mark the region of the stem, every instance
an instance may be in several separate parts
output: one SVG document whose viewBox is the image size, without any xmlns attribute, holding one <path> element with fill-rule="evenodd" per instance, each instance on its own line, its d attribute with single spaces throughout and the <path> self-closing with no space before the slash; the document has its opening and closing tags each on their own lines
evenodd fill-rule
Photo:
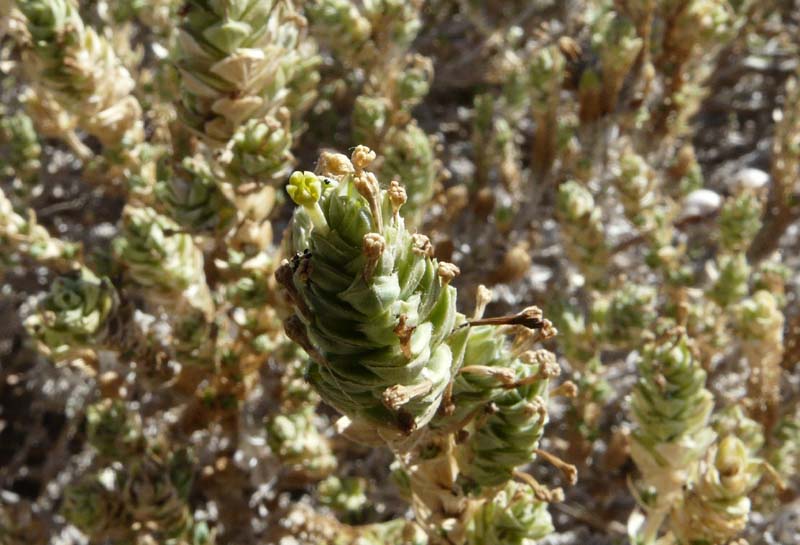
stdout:
<svg viewBox="0 0 800 545">
<path fill-rule="evenodd" d="M 318 202 L 317 202 L 310 206 L 305 206 L 304 209 L 308 214 L 313 224 L 315 229 L 319 230 L 321 235 L 325 235 L 329 233 L 330 229 L 328 225 L 323 212 Z"/>
<path fill-rule="evenodd" d="M 793 222 L 800 218 L 800 208 L 794 208 L 788 203 L 779 201 L 771 206 L 767 205 L 767 214 L 762 227 L 751 244 L 747 252 L 748 261 L 754 265 L 759 263 L 775 251 L 778 247 L 781 238 L 783 234 Z"/>
</svg>

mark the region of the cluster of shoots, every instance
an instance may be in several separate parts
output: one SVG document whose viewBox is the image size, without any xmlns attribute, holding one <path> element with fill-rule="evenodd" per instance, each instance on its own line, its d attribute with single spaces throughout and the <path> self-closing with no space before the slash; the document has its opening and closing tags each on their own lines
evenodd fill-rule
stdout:
<svg viewBox="0 0 800 545">
<path fill-rule="evenodd" d="M 800 193 L 800 85 L 796 74 L 781 80 L 768 131 L 769 146 L 720 166 L 699 134 L 715 90 L 735 71 L 726 58 L 784 46 L 774 30 L 790 19 L 774 2 L 719 0 L 599 0 L 485 3 L 463 0 L 165 0 L 156 1 L 0 0 L 0 292 L 16 313 L 9 351 L 52 361 L 38 394 L 67 413 L 66 460 L 48 461 L 51 481 L 35 499 L 6 493 L 7 473 L 0 470 L 0 543 L 40 545 L 77 530 L 88 543 L 210 545 L 214 543 L 480 545 L 529 545 L 573 523 L 636 545 L 741 545 L 757 510 L 767 519 L 800 494 L 800 409 L 796 377 L 800 356 L 797 245 Z M 52 393 L 55 383 L 82 384 L 67 403 Z M 19 377 L 0 366 L 0 376 L 12 391 Z M 11 461 L 32 459 L 25 444 Z M 0 441 L 4 440 L 6 412 L 0 410 Z"/>
<path fill-rule="evenodd" d="M 549 380 L 561 374 L 553 354 L 536 346 L 557 333 L 536 306 L 509 317 L 482 318 L 492 294 L 481 285 L 471 319 L 458 310 L 456 288 L 457 266 L 434 258 L 429 238 L 407 230 L 401 210 L 408 200 L 406 190 L 395 180 L 383 188 L 370 167 L 377 155 L 367 147 L 357 146 L 351 157 L 326 152 L 318 162 L 318 173 L 296 172 L 290 179 L 288 192 L 298 206 L 290 223 L 290 245 L 297 253 L 275 273 L 295 313 L 285 320 L 286 333 L 309 354 L 308 380 L 324 401 L 343 414 L 336 426 L 349 438 L 373 446 L 384 445 L 393 451 L 417 520 L 433 542 L 483 543 L 506 530 L 506 516 L 516 520 L 515 542 L 540 538 L 550 530 L 549 514 L 542 504 L 563 499 L 562 489 L 549 489 L 520 469 L 539 455 L 562 470 L 569 484 L 576 482 L 576 469 L 537 447 L 548 419 Z M 519 509 L 501 507 L 519 502 Z"/>
</svg>

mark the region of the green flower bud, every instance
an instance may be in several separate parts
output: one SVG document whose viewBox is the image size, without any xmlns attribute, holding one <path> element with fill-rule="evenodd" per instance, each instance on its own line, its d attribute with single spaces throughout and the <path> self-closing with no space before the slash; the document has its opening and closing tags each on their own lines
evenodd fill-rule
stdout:
<svg viewBox="0 0 800 545">
<path fill-rule="evenodd" d="M 341 478 L 334 476 L 330 476 L 318 484 L 317 493 L 320 503 L 340 512 L 356 514 L 367 506 L 366 487 L 366 481 L 362 478 L 347 477 Z"/>
<path fill-rule="evenodd" d="M 419 55 L 410 55 L 405 59 L 404 64 L 400 69 L 395 82 L 394 99 L 401 109 L 408 111 L 421 102 L 428 93 L 434 76 L 433 71 L 433 64 L 430 58 Z"/>
<path fill-rule="evenodd" d="M 531 106 L 535 115 L 542 115 L 551 110 L 554 104 L 558 104 L 562 83 L 565 76 L 565 67 L 566 63 L 563 55 L 556 45 L 538 49 L 530 59 L 527 74 L 528 88 L 531 98 Z"/>
<path fill-rule="evenodd" d="M 776 298 L 780 307 L 785 306 L 786 302 L 785 292 L 786 290 L 786 284 L 792 276 L 792 272 L 790 268 L 776 259 L 768 259 L 760 263 L 753 276 L 753 292 L 763 290 L 771 292 Z"/>
<path fill-rule="evenodd" d="M 723 250 L 733 253 L 746 251 L 750 244 L 761 227 L 761 219 L 763 204 L 757 195 L 750 191 L 745 191 L 734 197 L 727 199 L 721 210 L 718 222 L 720 233 L 720 244 Z"/>
<path fill-rule="evenodd" d="M 652 231 L 647 234 L 647 239 L 649 245 L 645 259 L 645 263 L 651 268 L 656 270 L 665 277 L 668 282 L 673 285 L 686 285 L 692 283 L 693 271 L 681 261 L 684 252 L 673 244 L 674 229 L 672 224 L 673 216 L 667 206 L 653 208 L 651 217 L 652 223 Z"/>
<path fill-rule="evenodd" d="M 196 521 L 192 528 L 191 536 L 189 541 L 190 545 L 214 545 L 215 541 L 215 534 L 208 526 L 206 522 L 202 521 Z"/>
<path fill-rule="evenodd" d="M 17 176 L 25 183 L 33 182 L 40 166 L 41 146 L 39 142 L 36 130 L 30 117 L 21 111 L 11 115 L 4 115 L 0 120 L 0 144 L 5 147 L 0 155 L 0 174 L 8 176 Z"/>
<path fill-rule="evenodd" d="M 161 36 L 168 35 L 172 25 L 172 18 L 179 7 L 178 3 L 173 0 L 130 0 L 126 2 L 116 2 L 109 5 L 110 15 L 115 23 L 122 24 L 138 19 L 141 23 L 151 28 Z"/>
<path fill-rule="evenodd" d="M 639 366 L 640 376 L 631 398 L 631 415 L 637 427 L 633 435 L 636 443 L 647 450 L 661 462 L 669 462 L 657 454 L 659 445 L 667 444 L 700 434 L 706 429 L 713 405 L 712 395 L 705 387 L 706 373 L 693 357 L 686 336 L 680 333 L 671 333 L 667 338 L 645 347 Z"/>
<path fill-rule="evenodd" d="M 374 97 L 366 95 L 360 95 L 356 100 L 354 104 L 352 118 L 352 127 L 353 137 L 355 141 L 373 144 L 377 143 L 380 136 L 386 131 L 391 105 L 389 99 L 382 97 Z"/>
<path fill-rule="evenodd" d="M 708 293 L 709 297 L 723 308 L 727 307 L 741 300 L 748 292 L 748 285 L 751 269 L 744 253 L 738 253 L 734 255 L 723 255 L 719 257 L 716 265 L 712 271 L 712 276 L 716 277 Z"/>
<path fill-rule="evenodd" d="M 721 307 L 699 290 L 689 292 L 688 304 L 680 307 L 670 306 L 667 313 L 673 318 L 680 317 L 680 313 L 686 310 L 685 321 L 686 330 L 697 343 L 701 361 L 708 363 L 715 354 L 723 350 L 726 345 L 731 342 L 730 336 L 729 325 L 725 317 L 727 311 Z"/>
<path fill-rule="evenodd" d="M 292 135 L 286 123 L 282 123 L 274 118 L 268 117 L 260 120 L 252 119 L 237 129 L 228 145 L 222 161 L 224 166 L 227 181 L 239 187 L 249 183 L 274 183 L 283 178 L 288 172 L 294 159 L 290 150 L 292 143 Z M 288 112 L 283 112 L 283 118 L 288 120 Z"/>
<path fill-rule="evenodd" d="M 593 357 L 595 350 L 594 346 L 593 331 L 587 327 L 586 320 L 581 310 L 572 306 L 565 300 L 556 300 L 548 306 L 546 313 L 554 323 L 559 333 L 560 345 L 564 356 L 568 361 L 580 364 L 588 361 Z M 592 316 L 596 315 L 599 309 L 592 309 Z M 608 304 L 603 304 L 604 312 L 607 311 Z"/>
<path fill-rule="evenodd" d="M 636 59 L 643 45 L 643 41 L 637 34 L 636 29 L 630 20 L 617 14 L 613 9 L 601 14 L 593 23 L 591 40 L 593 48 L 599 53 L 603 74 L 604 86 L 608 99 L 616 100 L 616 94 L 619 90 L 625 77 Z"/>
<path fill-rule="evenodd" d="M 88 406 L 86 414 L 88 440 L 100 455 L 108 459 L 124 460 L 141 452 L 144 446 L 141 425 L 138 414 L 128 410 L 123 400 L 107 400 Z"/>
<path fill-rule="evenodd" d="M 564 182 L 559 188 L 558 201 L 557 203 L 559 212 L 566 220 L 573 222 L 584 222 L 599 223 L 599 211 L 595 206 L 594 200 L 590 192 L 584 187 L 577 182 L 573 181 Z"/>
<path fill-rule="evenodd" d="M 733 308 L 734 326 L 740 338 L 742 351 L 748 362 L 750 371 L 748 379 L 748 398 L 752 404 L 751 415 L 762 422 L 775 421 L 779 412 L 781 399 L 781 376 L 783 372 L 781 365 L 784 353 L 783 331 L 785 318 L 778 303 L 778 298 L 768 291 L 760 290 Z"/>
<path fill-rule="evenodd" d="M 267 442 L 274 454 L 285 464 L 302 470 L 312 477 L 321 477 L 329 474 L 336 468 L 336 459 L 331 451 L 330 446 L 326 438 L 322 436 L 315 423 L 315 409 L 313 405 L 305 405 L 296 410 L 285 414 L 272 415 L 267 422 Z"/>
<path fill-rule="evenodd" d="M 713 427 L 718 436 L 723 437 L 731 435 L 740 439 L 747 447 L 750 453 L 754 455 L 760 451 L 764 444 L 764 434 L 762 425 L 747 416 L 742 408 L 739 404 L 733 404 L 720 411 L 716 412 L 713 417 Z"/>
<path fill-rule="evenodd" d="M 358 64 L 359 54 L 363 54 L 362 50 L 372 34 L 372 26 L 369 20 L 360 13 L 356 5 L 347 0 L 318 0 L 311 3 L 305 8 L 311 24 L 313 33 L 322 43 L 331 48 L 335 57 L 347 65 L 354 66 Z"/>
<path fill-rule="evenodd" d="M 266 274 L 261 274 L 261 271 L 254 271 L 252 275 L 236 279 L 236 281 L 226 286 L 225 297 L 231 304 L 245 308 L 256 308 L 266 306 L 272 295 L 270 291 Z"/>
<path fill-rule="evenodd" d="M 56 96 L 67 111 L 76 116 L 81 127 L 99 139 L 105 147 L 123 147 L 140 142 L 143 138 L 140 104 L 131 93 L 135 83 L 119 59 L 108 41 L 93 30 L 85 26 L 74 3 L 69 0 L 23 0 L 15 3 L 26 19 L 30 40 L 26 58 L 35 71 L 37 82 Z"/>
<path fill-rule="evenodd" d="M 713 405 L 713 395 L 705 388 L 706 374 L 692 355 L 686 336 L 680 330 L 667 333 L 661 340 L 645 346 L 639 365 L 640 377 L 631 395 L 630 404 L 631 417 L 636 426 L 632 435 L 631 455 L 641 472 L 645 483 L 655 492 L 658 509 L 664 509 L 679 495 L 682 487 L 692 477 L 695 466 L 715 437 L 708 425 Z"/>
<path fill-rule="evenodd" d="M 629 523 L 632 541 L 648 544 L 655 543 L 658 532 L 673 506 L 680 502 L 684 495 L 684 490 L 696 479 L 699 461 L 717 436 L 708 424 L 713 407 L 713 396 L 705 387 L 706 373 L 694 358 L 684 331 L 677 329 L 666 332 L 656 341 L 644 346 L 639 365 L 640 376 L 630 399 L 630 414 L 635 426 L 630 447 L 632 458 L 642 474 L 642 481 L 635 490 L 639 503 L 643 505 L 647 513 L 645 524 Z"/>
<path fill-rule="evenodd" d="M 554 531 L 552 521 L 547 509 L 547 504 L 536 499 L 529 486 L 511 482 L 492 499 L 481 505 L 471 519 L 467 532 L 466 545 L 527 545 L 546 536 Z"/>
<path fill-rule="evenodd" d="M 573 180 L 560 184 L 556 203 L 557 213 L 563 234 L 563 240 L 566 254 L 573 261 L 589 283 L 601 282 L 606 276 L 606 266 L 609 258 L 600 209 L 595 206 L 594 200 L 589 190 Z"/>
<path fill-rule="evenodd" d="M 374 175 L 362 169 L 375 155 L 361 145 L 353 153 L 356 170 L 351 166 L 340 171 L 341 182 L 325 185 L 318 203 L 322 218 L 314 219 L 315 211 L 306 206 L 296 209 L 292 222 L 292 249 L 300 254 L 275 274 L 295 306 L 296 316 L 285 323 L 289 336 L 309 352 L 312 361 L 307 375 L 322 399 L 356 422 L 366 421 L 388 430 L 411 431 L 426 424 L 434 415 L 457 361 L 458 346 L 465 339 L 463 334 L 451 335 L 461 318 L 455 311 L 455 289 L 448 285 L 457 269 L 432 258 L 428 238 L 407 232 L 399 210 L 407 196 L 397 183 L 382 191 Z M 296 172 L 297 195 L 307 195 L 299 188 L 309 186 L 309 194 L 299 200 L 310 203 L 316 193 L 310 175 Z"/>
<path fill-rule="evenodd" d="M 369 70 L 372 65 L 383 62 L 387 58 L 407 50 L 421 28 L 420 14 L 422 7 L 422 2 L 418 0 L 407 1 L 401 0 L 381 0 L 366 2 L 357 5 L 345 0 L 315 0 L 306 8 L 312 27 L 312 31 L 319 40 L 332 50 L 334 58 L 349 68 L 363 68 Z"/>
<path fill-rule="evenodd" d="M 527 76 L 523 62 L 519 56 L 512 52 L 506 54 L 509 58 L 503 60 L 501 68 L 503 79 L 499 104 L 502 104 L 503 117 L 516 124 L 528 114 L 529 106 L 535 115 L 539 112 L 534 111 L 531 96 L 536 93 L 530 89 L 534 86 Z M 496 102 L 498 98 L 492 97 Z M 518 29 L 520 27 L 512 27 Z"/>
<path fill-rule="evenodd" d="M 579 431 L 583 437 L 590 441 L 600 437 L 599 420 L 602 415 L 602 409 L 613 393 L 614 389 L 605 377 L 604 367 L 598 356 L 593 356 L 584 365 L 584 369 L 577 373 L 574 380 L 577 386 L 578 393 L 570 408 Z"/>
<path fill-rule="evenodd" d="M 679 543 L 727 543 L 743 531 L 746 527 L 751 504 L 747 496 L 757 483 L 761 474 L 761 462 L 751 456 L 745 444 L 734 436 L 726 436 L 708 452 L 703 475 L 683 503 L 672 510 L 670 526 Z"/>
<path fill-rule="evenodd" d="M 691 38 L 685 36 L 691 43 L 701 47 L 703 46 L 724 43 L 729 40 L 732 35 L 734 15 L 729 2 L 725 0 L 693 0 L 681 12 L 676 22 L 685 33 L 690 33 Z"/>
<path fill-rule="evenodd" d="M 117 308 L 118 300 L 116 290 L 108 279 L 95 276 L 92 272 L 84 268 L 79 271 L 57 278 L 51 287 L 50 291 L 38 305 L 36 313 L 27 319 L 25 325 L 29 332 L 51 356 L 60 361 L 75 357 L 85 351 L 101 347 L 108 333 L 109 319 Z"/>
<path fill-rule="evenodd" d="M 165 208 L 167 215 L 181 226 L 192 232 L 226 231 L 236 218 L 236 210 L 219 189 L 210 168 L 201 156 L 185 157 L 178 169 L 165 172 L 165 179 L 156 184 L 156 196 L 160 204 Z"/>
<path fill-rule="evenodd" d="M 181 227 L 148 207 L 136 207 L 128 205 L 123 212 L 120 236 L 113 241 L 114 256 L 127 268 L 131 278 L 140 285 L 169 292 L 181 292 L 193 285 L 204 285 L 203 256 L 201 252 L 195 245 L 190 235 L 179 232 Z"/>
<path fill-rule="evenodd" d="M 610 299 L 604 321 L 598 323 L 602 325 L 605 338 L 610 342 L 616 344 L 629 344 L 634 346 L 638 345 L 643 333 L 651 328 L 657 316 L 655 307 L 657 300 L 656 290 L 650 286 L 628 283 L 626 282 L 620 289 L 614 292 Z"/>
<path fill-rule="evenodd" d="M 416 37 L 422 26 L 420 15 L 424 2 L 420 0 L 378 0 L 364 3 L 364 14 L 370 21 L 374 29 L 378 28 L 388 42 L 398 49 L 406 50 Z"/>
<path fill-rule="evenodd" d="M 293 120 L 292 127 L 292 132 L 297 135 L 303 127 L 301 120 L 305 113 L 313 107 L 319 98 L 319 88 L 321 80 L 319 69 L 321 58 L 318 54 L 316 41 L 306 40 L 298 46 L 298 58 L 294 60 L 292 67 L 294 72 L 293 76 L 287 83 L 288 92 L 285 103 L 288 112 L 290 112 Z"/>
<path fill-rule="evenodd" d="M 412 226 L 419 224 L 426 208 L 432 200 L 439 167 L 430 137 L 413 122 L 402 128 L 391 129 L 388 133 L 382 147 L 384 158 L 380 171 L 381 178 L 385 180 L 397 180 L 404 186 L 408 195 L 408 200 L 401 210 L 402 217 Z"/>
<path fill-rule="evenodd" d="M 655 174 L 643 157 L 628 149 L 620 156 L 620 174 L 615 180 L 615 185 L 620 195 L 620 199 L 624 209 L 626 218 L 637 227 L 647 227 L 653 220 L 649 217 L 657 198 Z"/>
<path fill-rule="evenodd" d="M 795 479 L 800 472 L 800 419 L 795 415 L 790 415 L 780 420 L 773 433 L 774 440 L 774 446 L 767 456 L 768 461 L 776 470 L 780 476 L 787 480 Z"/>
<path fill-rule="evenodd" d="M 465 410 L 474 415 L 476 407 L 492 407 L 483 414 L 478 414 L 465 429 L 469 434 L 468 439 L 458 447 L 457 454 L 460 469 L 465 477 L 481 487 L 497 486 L 511 479 L 516 468 L 532 461 L 548 417 L 546 405 L 549 379 L 561 372 L 552 353 L 543 350 L 526 353 L 523 360 L 515 357 L 501 330 L 491 326 L 472 327 L 465 354 L 463 366 L 453 386 L 453 402 L 459 414 Z"/>
<path fill-rule="evenodd" d="M 80 244 L 66 242 L 51 236 L 46 229 L 37 224 L 34 212 L 29 209 L 25 218 L 16 212 L 11 202 L 0 189 L 0 256 L 4 259 L 13 258 L 15 251 L 33 259 L 53 266 L 58 270 L 72 270 L 76 265 L 74 259 L 80 254 Z"/>
<path fill-rule="evenodd" d="M 744 340 L 763 341 L 777 340 L 782 338 L 783 325 L 784 319 L 783 314 L 778 306 L 776 299 L 770 292 L 762 290 L 757 292 L 751 297 L 746 299 L 734 308 L 734 317 L 737 329 Z"/>
<path fill-rule="evenodd" d="M 305 22 L 289 3 L 267 2 L 252 0 L 191 0 L 186 5 L 175 54 L 182 81 L 182 94 L 178 115 L 188 127 L 203 135 L 208 143 L 214 146 L 223 146 L 242 124 L 250 120 L 276 115 L 279 108 L 287 101 L 299 70 L 307 79 L 308 67 L 309 52 L 304 32 Z M 308 89 L 296 88 L 307 96 Z"/>
<path fill-rule="evenodd" d="M 505 393 L 505 386 L 517 379 L 511 366 L 516 362 L 509 353 L 504 336 L 491 326 L 471 327 L 464 354 L 463 367 L 467 368 L 467 372 L 461 371 L 455 377 L 453 383 L 453 414 L 446 418 L 438 418 L 431 424 L 437 427 L 447 427 L 460 424 L 478 409 L 489 404 L 493 399 Z M 471 366 L 480 366 L 480 371 L 470 372 Z"/>
<path fill-rule="evenodd" d="M 208 367 L 214 364 L 215 339 L 213 333 L 215 324 L 209 321 L 204 312 L 192 309 L 182 313 L 174 318 L 172 326 L 172 341 L 171 345 L 174 350 L 176 359 L 183 364 L 199 365 Z"/>
</svg>

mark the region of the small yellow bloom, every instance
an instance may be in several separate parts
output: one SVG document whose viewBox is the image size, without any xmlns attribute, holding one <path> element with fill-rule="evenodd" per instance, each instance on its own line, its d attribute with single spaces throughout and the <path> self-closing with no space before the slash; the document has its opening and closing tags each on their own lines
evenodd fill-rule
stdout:
<svg viewBox="0 0 800 545">
<path fill-rule="evenodd" d="M 322 189 L 322 184 L 319 178 L 313 173 L 309 171 L 295 171 L 291 176 L 287 188 L 287 192 L 293 201 L 297 204 L 304 207 L 311 207 L 320 200 Z"/>
</svg>

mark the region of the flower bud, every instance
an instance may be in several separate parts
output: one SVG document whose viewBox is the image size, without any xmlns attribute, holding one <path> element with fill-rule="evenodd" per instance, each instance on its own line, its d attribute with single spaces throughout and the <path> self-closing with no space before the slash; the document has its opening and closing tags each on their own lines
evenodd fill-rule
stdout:
<svg viewBox="0 0 800 545">
<path fill-rule="evenodd" d="M 409 432 L 427 423 L 434 415 L 450 377 L 454 354 L 447 340 L 460 317 L 455 311 L 455 290 L 437 276 L 438 262 L 414 250 L 414 242 L 401 217 L 394 217 L 390 192 L 380 189 L 371 173 L 361 170 L 375 158 L 369 148 L 359 147 L 354 153 L 355 174 L 345 176 L 340 183 L 323 187 L 311 173 L 295 173 L 291 182 L 293 198 L 304 205 L 294 213 L 292 244 L 297 256 L 281 268 L 276 276 L 293 300 L 303 328 L 293 326 L 293 336 L 318 355 L 308 370 L 309 379 L 324 400 L 355 421 L 367 421 L 381 428 Z M 401 404 L 384 404 L 384 395 L 398 386 L 413 394 Z M 380 234 L 384 243 L 380 256 L 364 255 L 364 243 L 366 235 L 371 240 Z M 311 219 L 316 212 L 309 204 L 319 208 L 320 220 Z M 367 275 L 364 268 L 369 260 L 373 260 Z"/>
<path fill-rule="evenodd" d="M 302 105 L 294 114 L 299 115 L 306 106 L 311 92 L 307 84 L 317 82 L 313 74 L 319 60 L 305 36 L 305 21 L 289 3 L 267 3 L 256 0 L 227 0 L 214 2 L 191 0 L 182 9 L 184 16 L 177 39 L 175 55 L 182 86 L 178 113 L 185 125 L 198 133 L 213 147 L 223 147 L 242 125 L 251 120 L 276 115 L 283 104 Z"/>
<path fill-rule="evenodd" d="M 540 539 L 554 531 L 553 524 L 545 503 L 536 499 L 528 485 L 511 482 L 491 499 L 481 505 L 471 519 L 467 532 L 467 545 L 525 545 Z"/>
<path fill-rule="evenodd" d="M 118 306 L 118 297 L 115 289 L 107 278 L 99 278 L 86 268 L 79 271 L 62 276 L 56 279 L 49 292 L 39 304 L 35 313 L 26 320 L 25 325 L 29 332 L 52 357 L 58 361 L 67 360 L 80 354 L 84 351 L 99 348 L 107 338 L 110 318 Z"/>
<path fill-rule="evenodd" d="M 192 232 L 223 232 L 228 229 L 236 217 L 236 211 L 220 190 L 208 165 L 201 156 L 185 157 L 180 166 L 173 171 L 165 169 L 164 179 L 157 183 L 155 193 L 159 203 L 164 207 L 167 215 L 181 226 Z"/>
<path fill-rule="evenodd" d="M 204 285 L 205 281 L 202 252 L 195 245 L 190 235 L 180 232 L 180 226 L 148 207 L 134 207 L 129 205 L 124 209 L 119 237 L 113 241 L 114 254 L 126 267 L 132 279 L 141 286 L 174 293 L 183 291 L 193 284 Z"/>
</svg>

